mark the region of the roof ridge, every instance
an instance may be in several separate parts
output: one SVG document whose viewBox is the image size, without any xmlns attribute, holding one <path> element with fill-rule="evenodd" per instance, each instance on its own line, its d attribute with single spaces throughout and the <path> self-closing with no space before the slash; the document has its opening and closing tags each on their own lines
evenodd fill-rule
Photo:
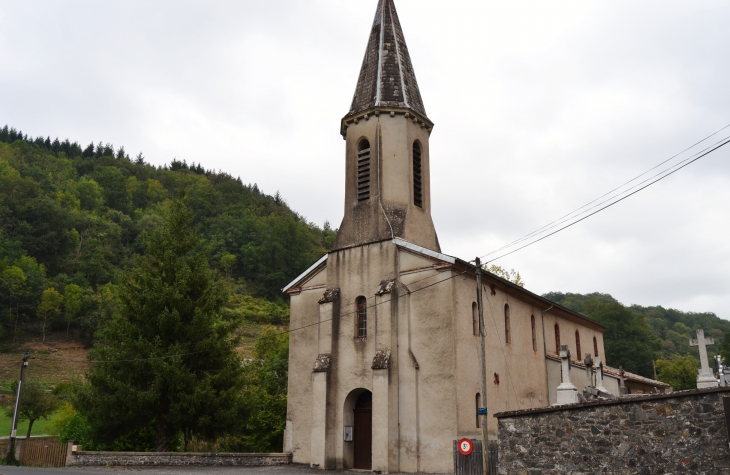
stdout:
<svg viewBox="0 0 730 475">
<path fill-rule="evenodd" d="M 377 107 L 394 107 L 411 109 L 424 117 L 427 117 L 398 15 L 393 0 L 379 0 L 368 43 L 350 110 L 346 117 Z"/>
</svg>

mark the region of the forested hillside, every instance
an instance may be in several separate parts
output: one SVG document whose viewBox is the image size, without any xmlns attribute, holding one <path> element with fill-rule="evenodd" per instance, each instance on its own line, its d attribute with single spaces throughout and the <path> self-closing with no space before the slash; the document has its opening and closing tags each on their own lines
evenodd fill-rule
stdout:
<svg viewBox="0 0 730 475">
<path fill-rule="evenodd" d="M 615 366 L 622 365 L 629 370 L 653 378 L 652 360 L 663 358 L 668 360 L 678 356 L 691 355 L 699 359 L 698 348 L 689 346 L 689 340 L 695 338 L 697 329 L 703 329 L 707 336 L 714 337 L 716 345 L 708 347 L 709 358 L 714 358 L 725 335 L 730 335 L 730 321 L 724 320 L 713 313 L 704 313 L 684 312 L 673 309 L 666 309 L 660 306 L 644 307 L 638 305 L 624 306 L 610 295 L 597 293 L 583 294 L 553 292 L 543 295 L 548 299 L 595 320 L 607 327 L 604 337 L 608 364 Z"/>
<path fill-rule="evenodd" d="M 6 126 L 0 133 L 0 346 L 22 336 L 41 336 L 44 330 L 68 331 L 88 339 L 110 315 L 115 296 L 115 285 L 122 270 L 127 268 L 134 255 L 143 253 L 145 239 L 160 223 L 173 198 L 185 193 L 194 213 L 194 219 L 209 250 L 210 261 L 231 284 L 234 292 L 228 311 L 248 313 L 251 319 L 274 319 L 280 323 L 289 316 L 279 290 L 331 247 L 335 233 L 326 223 L 323 229 L 309 222 L 288 207 L 277 192 L 273 197 L 227 174 L 205 170 L 202 166 L 173 160 L 169 166 L 156 167 L 146 163 L 141 153 L 131 159 L 124 149 L 101 143 L 84 147 L 72 142 L 29 137 Z"/>
</svg>

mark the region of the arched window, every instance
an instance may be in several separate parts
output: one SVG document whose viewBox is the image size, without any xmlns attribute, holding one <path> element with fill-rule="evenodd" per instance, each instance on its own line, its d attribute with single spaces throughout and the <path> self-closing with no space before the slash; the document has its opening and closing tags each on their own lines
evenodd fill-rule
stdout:
<svg viewBox="0 0 730 475">
<path fill-rule="evenodd" d="M 356 336 L 359 338 L 363 338 L 367 337 L 367 299 L 363 296 L 359 296 L 356 300 L 357 321 Z"/>
<path fill-rule="evenodd" d="M 477 336 L 478 334 L 479 336 L 479 325 L 478 312 L 478 308 L 476 303 L 472 303 L 472 317 L 473 335 Z"/>
<path fill-rule="evenodd" d="M 577 358 L 580 361 L 582 353 L 581 352 L 581 348 L 579 332 L 580 331 L 576 330 L 575 333 Z"/>
<path fill-rule="evenodd" d="M 531 325 L 532 343 L 533 351 L 537 351 L 536 329 L 535 320 L 535 316 L 531 314 Z"/>
<path fill-rule="evenodd" d="M 413 188 L 414 204 L 419 207 L 423 208 L 422 191 L 422 156 L 420 143 L 416 141 L 413 145 Z"/>
<path fill-rule="evenodd" d="M 480 393 L 477 393 L 475 398 L 476 406 L 476 411 L 475 409 L 476 415 L 476 428 L 481 428 L 481 424 L 479 412 L 479 408 L 481 407 L 481 397 Z"/>
<path fill-rule="evenodd" d="M 597 340 L 595 336 L 593 337 L 594 355 L 596 357 L 598 357 L 599 356 Z"/>
<path fill-rule="evenodd" d="M 363 138 L 358 145 L 357 174 L 357 195 L 358 201 L 367 201 L 370 197 L 370 183 L 371 151 L 369 141 Z"/>
<path fill-rule="evenodd" d="M 504 309 L 505 331 L 505 342 L 508 344 L 512 343 L 511 342 L 510 323 L 510 309 L 508 304 L 505 304 Z"/>
<path fill-rule="evenodd" d="M 560 336 L 560 331 L 559 326 L 556 322 L 554 329 L 555 329 L 555 336 L 556 352 L 559 356 L 561 347 Z"/>
</svg>

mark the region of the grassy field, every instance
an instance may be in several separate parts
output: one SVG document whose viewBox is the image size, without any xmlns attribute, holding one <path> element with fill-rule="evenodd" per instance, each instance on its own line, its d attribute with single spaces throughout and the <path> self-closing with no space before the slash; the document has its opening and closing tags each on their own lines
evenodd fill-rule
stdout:
<svg viewBox="0 0 730 475">
<path fill-rule="evenodd" d="M 5 409 L 0 408 L 0 437 L 7 437 L 10 435 L 11 423 L 11 418 L 6 415 Z M 18 424 L 18 435 L 25 436 L 27 432 L 29 422 L 25 421 Z M 41 430 L 46 421 L 42 421 L 34 423 L 34 427 L 32 435 L 40 435 L 43 431 Z"/>
<path fill-rule="evenodd" d="M 85 347 L 82 343 L 66 337 L 65 333 L 49 335 L 45 343 L 33 339 L 17 344 L 8 352 L 0 354 L 0 386 L 5 382 L 19 379 L 20 366 L 24 352 L 28 351 L 32 357 L 26 370 L 26 378 L 44 381 L 53 384 L 64 381 L 70 381 L 82 379 L 90 366 L 86 356 L 89 348 Z M 245 358 L 251 358 L 256 340 L 266 326 L 261 324 L 253 323 L 244 323 L 239 331 L 242 338 L 238 351 Z"/>
</svg>

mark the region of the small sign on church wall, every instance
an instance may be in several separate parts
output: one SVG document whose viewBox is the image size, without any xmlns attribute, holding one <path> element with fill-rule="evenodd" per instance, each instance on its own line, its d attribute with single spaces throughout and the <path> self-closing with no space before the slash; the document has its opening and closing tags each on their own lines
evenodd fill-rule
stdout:
<svg viewBox="0 0 730 475">
<path fill-rule="evenodd" d="M 351 426 L 345 426 L 344 429 L 344 441 L 347 442 L 352 442 L 353 440 L 353 427 Z"/>
</svg>

